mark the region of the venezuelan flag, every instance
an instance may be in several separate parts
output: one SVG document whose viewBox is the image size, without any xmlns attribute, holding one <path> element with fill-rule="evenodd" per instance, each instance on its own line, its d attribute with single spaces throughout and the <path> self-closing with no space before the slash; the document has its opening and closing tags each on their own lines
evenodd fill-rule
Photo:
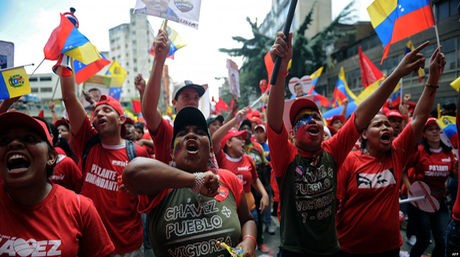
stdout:
<svg viewBox="0 0 460 257">
<path fill-rule="evenodd" d="M 167 57 L 173 59 L 174 59 L 174 53 L 181 48 L 185 47 L 186 45 L 185 41 L 183 41 L 182 37 L 173 29 L 171 27 L 167 26 L 167 30 L 170 46 L 170 48 Z M 150 53 L 153 57 L 154 55 L 154 48 L 152 43 L 152 46 L 150 50 Z"/>
<path fill-rule="evenodd" d="M 106 75 L 108 75 L 112 77 L 111 84 L 112 87 L 120 87 L 122 86 L 127 75 L 127 71 L 115 60 L 114 60 L 107 70 Z"/>
<path fill-rule="evenodd" d="M 45 45 L 44 50 L 45 59 L 52 60 L 57 60 L 61 54 L 65 54 L 81 62 L 86 65 L 92 63 L 101 58 L 99 52 L 93 44 L 82 34 L 78 30 L 68 18 L 61 14 L 61 18 L 60 25 L 54 29 Z"/>
<path fill-rule="evenodd" d="M 96 74 L 107 65 L 111 62 L 105 58 L 102 54 L 100 58 L 93 62 L 87 65 L 77 60 L 74 60 L 75 79 L 77 84 L 80 84 L 88 80 L 93 76 Z"/>
<path fill-rule="evenodd" d="M 451 82 L 450 85 L 450 86 L 458 92 L 459 92 L 460 86 L 460 77 L 458 77 L 458 78 Z"/>
<path fill-rule="evenodd" d="M 405 48 L 405 54 L 406 54 L 414 50 L 415 48 L 413 43 L 412 40 L 408 40 L 408 41 Z M 419 82 L 422 82 L 425 76 L 425 72 L 423 68 L 419 68 L 417 72 L 419 78 Z"/>
<path fill-rule="evenodd" d="M 321 67 L 311 74 L 310 77 L 312 81 L 312 91 L 313 89 L 316 85 L 323 71 L 324 67 L 322 65 Z"/>
<path fill-rule="evenodd" d="M 337 101 L 338 105 L 342 105 L 344 99 L 349 99 L 354 100 L 358 97 L 349 89 L 345 76 L 344 68 L 342 67 L 341 66 L 339 73 L 338 78 L 335 89 L 334 88 L 333 95 L 334 99 Z"/>
<path fill-rule="evenodd" d="M 381 62 L 387 57 L 390 47 L 390 45 L 403 39 L 426 29 L 434 25 L 434 20 L 429 0 L 375 0 L 367 9 L 370 17 L 371 23 L 374 28 L 384 47 L 384 51 Z"/>
<path fill-rule="evenodd" d="M 7 99 L 16 97 L 31 93 L 31 90 L 28 76 L 23 66 L 13 68 L 1 70 L 0 89 L 0 99 Z"/>
</svg>

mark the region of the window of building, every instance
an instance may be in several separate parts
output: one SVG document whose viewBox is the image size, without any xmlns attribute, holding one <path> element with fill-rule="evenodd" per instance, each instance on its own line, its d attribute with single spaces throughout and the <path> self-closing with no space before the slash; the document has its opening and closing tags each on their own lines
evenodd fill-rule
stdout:
<svg viewBox="0 0 460 257">
<path fill-rule="evenodd" d="M 52 92 L 53 88 L 52 90 L 52 87 L 42 87 L 44 88 L 40 88 L 40 92 L 44 93 L 47 92 Z"/>
<path fill-rule="evenodd" d="M 446 18 L 449 16 L 449 2 L 447 1 L 443 1 L 445 2 L 440 2 L 438 6 L 438 11 L 437 9 L 438 14 L 437 16 L 438 20 Z"/>
<path fill-rule="evenodd" d="M 45 76 L 47 77 L 40 77 L 40 81 L 52 81 L 52 78 L 49 76 Z"/>
<path fill-rule="evenodd" d="M 39 89 L 38 91 L 38 88 L 31 88 L 31 93 L 38 93 Z"/>
<path fill-rule="evenodd" d="M 31 82 L 35 82 L 38 81 L 38 78 L 36 77 L 33 77 L 29 78 L 30 83 Z"/>
<path fill-rule="evenodd" d="M 445 67 L 446 70 L 452 70 L 456 69 L 456 55 L 454 51 L 448 53 L 444 53 L 445 55 L 446 64 Z"/>
</svg>

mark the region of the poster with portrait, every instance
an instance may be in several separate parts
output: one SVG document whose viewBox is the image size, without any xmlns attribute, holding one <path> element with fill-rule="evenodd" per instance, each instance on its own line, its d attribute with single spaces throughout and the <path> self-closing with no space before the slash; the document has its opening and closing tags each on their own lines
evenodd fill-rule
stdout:
<svg viewBox="0 0 460 257">
<path fill-rule="evenodd" d="M 230 93 L 235 97 L 238 98 L 240 97 L 240 93 L 239 74 L 238 65 L 233 61 L 229 59 L 227 59 L 228 78 L 229 88 Z"/>
</svg>

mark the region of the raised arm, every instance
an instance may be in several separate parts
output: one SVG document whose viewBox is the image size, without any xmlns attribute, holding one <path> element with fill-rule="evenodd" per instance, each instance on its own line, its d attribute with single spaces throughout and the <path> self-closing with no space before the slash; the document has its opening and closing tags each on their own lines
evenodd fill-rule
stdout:
<svg viewBox="0 0 460 257">
<path fill-rule="evenodd" d="M 74 76 L 73 74 L 69 76 L 64 76 L 60 75 L 60 79 L 62 95 L 62 98 L 64 102 L 68 116 L 70 124 L 71 132 L 72 134 L 76 134 L 80 129 L 86 117 L 86 112 L 82 104 L 78 98 L 76 94 L 76 88 Z"/>
<path fill-rule="evenodd" d="M 220 142 L 222 139 L 227 133 L 231 128 L 236 126 L 241 122 L 248 111 L 250 107 L 245 107 L 237 113 L 235 117 L 231 119 L 227 122 L 223 124 L 220 128 L 215 131 L 212 136 L 212 140 L 213 150 L 217 156 L 220 151 L 221 147 L 220 146 Z"/>
<path fill-rule="evenodd" d="M 159 30 L 158 34 L 155 38 L 154 43 L 155 58 L 152 66 L 152 70 L 151 74 L 146 86 L 143 97 L 141 101 L 142 109 L 143 116 L 150 131 L 156 131 L 160 125 L 162 117 L 160 112 L 157 108 L 161 91 L 161 81 L 164 64 L 168 53 L 170 48 L 170 45 L 167 32 L 163 30 Z"/>
<path fill-rule="evenodd" d="M 425 57 L 419 52 L 430 43 L 429 42 L 425 42 L 409 53 L 405 55 L 396 68 L 383 82 L 377 89 L 360 104 L 355 111 L 355 125 L 359 132 L 365 129 L 370 121 L 383 105 L 386 100 L 391 94 L 401 78 L 420 68 L 424 68 Z"/>
<path fill-rule="evenodd" d="M 50 100 L 48 104 L 50 110 L 53 118 L 53 123 L 57 121 L 58 119 L 59 121 L 59 118 L 56 113 L 55 108 L 55 104 L 54 100 Z"/>
<path fill-rule="evenodd" d="M 438 82 L 444 70 L 445 64 L 446 63 L 444 55 L 438 47 L 433 53 L 430 59 L 429 77 L 423 91 L 421 96 L 416 104 L 412 118 L 411 125 L 417 142 L 421 138 L 423 129 L 426 122 L 430 114 L 436 95 L 436 91 L 439 86 Z"/>
<path fill-rule="evenodd" d="M 285 79 L 289 60 L 292 58 L 292 33 L 289 34 L 287 39 L 283 32 L 278 32 L 275 42 L 270 51 L 272 58 L 278 55 L 281 59 L 281 63 L 277 78 L 275 85 L 271 85 L 267 109 L 267 124 L 276 132 L 281 132 L 283 125 L 283 121 L 282 119 L 284 107 L 285 87 Z"/>
<path fill-rule="evenodd" d="M 3 100 L 0 105 L 0 114 L 8 111 L 8 110 L 11 106 L 12 105 L 18 100 L 19 100 L 20 96 L 16 97 Z"/>
</svg>

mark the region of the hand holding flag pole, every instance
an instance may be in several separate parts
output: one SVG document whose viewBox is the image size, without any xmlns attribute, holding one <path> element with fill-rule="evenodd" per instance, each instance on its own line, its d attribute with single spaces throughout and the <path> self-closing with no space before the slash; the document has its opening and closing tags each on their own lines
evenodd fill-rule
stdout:
<svg viewBox="0 0 460 257">
<path fill-rule="evenodd" d="M 288 12 L 286 22 L 283 31 L 287 39 L 289 33 L 293 18 L 295 10 L 297 4 L 297 0 L 291 0 L 290 6 Z M 271 76 L 270 83 L 272 85 L 276 84 L 276 82 L 279 70 L 280 69 L 281 59 L 277 56 L 275 60 L 273 71 Z"/>
</svg>

